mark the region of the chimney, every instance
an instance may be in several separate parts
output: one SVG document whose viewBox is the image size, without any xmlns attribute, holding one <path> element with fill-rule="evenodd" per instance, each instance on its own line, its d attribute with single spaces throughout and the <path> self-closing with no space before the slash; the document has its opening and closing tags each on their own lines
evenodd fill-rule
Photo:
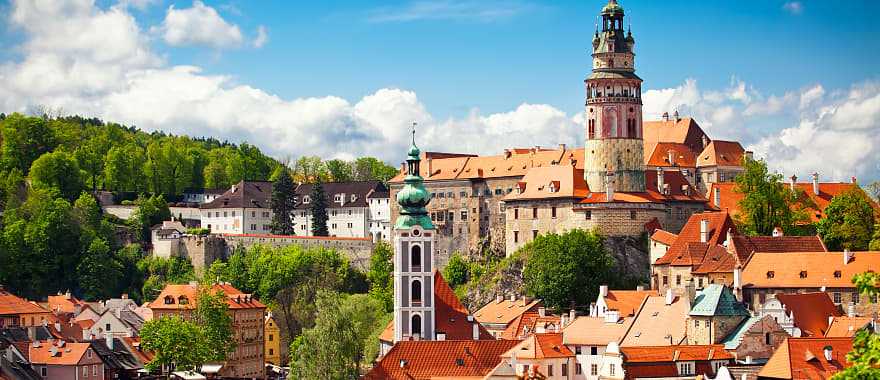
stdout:
<svg viewBox="0 0 880 380">
<path fill-rule="evenodd" d="M 614 191 L 615 193 L 614 184 L 613 178 L 614 176 L 614 172 L 608 171 L 605 178 L 606 194 L 606 202 L 613 202 L 614 198 Z"/>
<path fill-rule="evenodd" d="M 539 317 L 545 317 L 546 315 L 546 308 L 544 307 L 539 307 L 538 310 Z"/>
<path fill-rule="evenodd" d="M 126 293 L 122 293 L 121 295 L 121 299 L 128 299 L 128 294 Z"/>
<path fill-rule="evenodd" d="M 427 176 L 425 176 L 429 178 L 433 175 L 433 171 L 432 160 L 431 156 L 427 156 L 426 160 L 427 166 Z"/>
<path fill-rule="evenodd" d="M 662 115 L 662 118 L 664 122 L 668 122 L 669 120 L 669 116 L 668 112 L 664 112 Z"/>
<path fill-rule="evenodd" d="M 598 310 L 597 306 L 595 302 L 591 302 L 590 307 L 589 315 L 594 318 L 598 316 Z"/>
<path fill-rule="evenodd" d="M 796 191 L 796 182 L 798 178 L 796 175 L 792 175 L 790 178 L 790 183 L 789 181 L 791 191 L 794 192 Z"/>
<path fill-rule="evenodd" d="M 674 296 L 673 292 L 671 288 L 669 288 L 666 290 L 665 299 L 665 305 L 672 305 L 672 304 L 674 301 Z"/>
<path fill-rule="evenodd" d="M 500 293 L 496 295 L 496 303 L 502 303 L 504 301 L 504 297 L 502 293 L 501 295 Z"/>
<path fill-rule="evenodd" d="M 112 333 L 108 331 L 108 332 L 105 333 L 105 343 L 107 347 L 111 350 L 113 350 L 114 341 Z"/>
<path fill-rule="evenodd" d="M 60 333 L 61 331 L 61 323 L 56 321 L 54 324 L 54 327 L 56 331 Z"/>
<path fill-rule="evenodd" d="M 575 318 L 576 320 L 577 313 L 575 309 L 570 309 L 569 314 L 569 318 L 570 322 L 574 322 Z"/>
<path fill-rule="evenodd" d="M 607 297 L 608 293 L 608 286 L 606 285 L 600 285 L 600 287 L 599 292 L 601 297 Z"/>
<path fill-rule="evenodd" d="M 510 295 L 510 301 L 516 301 L 517 298 L 516 293 L 514 293 Z"/>
<path fill-rule="evenodd" d="M 679 110 L 675 110 L 673 115 L 676 122 L 681 120 L 680 115 L 678 111 Z"/>
<path fill-rule="evenodd" d="M 725 246 L 727 251 L 731 253 L 732 253 L 736 250 L 735 249 L 733 241 L 733 237 L 732 228 L 727 230 L 726 239 L 723 246 Z"/>
<path fill-rule="evenodd" d="M 818 195 L 820 194 L 819 185 L 819 174 L 815 171 L 812 175 L 812 183 L 813 191 L 814 195 Z"/>
<path fill-rule="evenodd" d="M 700 222 L 700 240 L 703 244 L 708 242 L 709 228 L 709 221 L 706 219 L 702 219 Z"/>
<path fill-rule="evenodd" d="M 720 189 L 717 187 L 713 187 L 713 204 L 716 208 L 720 208 Z"/>
<path fill-rule="evenodd" d="M 446 334 L 444 333 L 438 332 L 436 335 L 436 340 L 438 341 L 442 341 L 446 340 Z"/>
<path fill-rule="evenodd" d="M 685 289 L 688 297 L 689 305 L 693 306 L 695 300 L 696 292 L 695 285 L 693 279 L 685 286 Z"/>
<path fill-rule="evenodd" d="M 829 345 L 826 345 L 823 350 L 825 359 L 829 362 L 833 361 L 833 347 Z"/>
<path fill-rule="evenodd" d="M 675 166 L 675 151 L 673 150 L 669 150 L 667 153 L 667 160 L 670 166 Z"/>
<path fill-rule="evenodd" d="M 733 289 L 736 296 L 738 300 L 741 300 L 742 274 L 742 268 L 738 265 L 734 268 L 733 275 Z"/>
<path fill-rule="evenodd" d="M 851 302 L 847 307 L 847 315 L 849 318 L 853 318 L 856 316 L 855 309 L 855 304 Z"/>
<path fill-rule="evenodd" d="M 664 185 L 664 175 L 663 170 L 660 166 L 657 169 L 657 180 L 658 192 L 663 193 Z"/>
<path fill-rule="evenodd" d="M 779 227 L 775 227 L 772 232 L 772 237 L 779 237 L 784 236 L 784 234 L 783 230 Z"/>
<path fill-rule="evenodd" d="M 562 314 L 560 318 L 560 327 L 564 327 L 566 324 L 567 319 L 567 315 L 566 314 Z"/>
<path fill-rule="evenodd" d="M 504 149 L 504 155 L 505 159 L 507 159 L 511 157 L 512 153 L 510 149 Z"/>
<path fill-rule="evenodd" d="M 848 249 L 844 249 L 843 253 L 843 257 L 844 265 L 848 264 L 851 261 L 853 257 L 853 253 Z"/>
<path fill-rule="evenodd" d="M 851 182 L 852 184 L 856 184 L 857 182 L 857 178 L 856 176 L 852 176 L 851 178 Z"/>
<path fill-rule="evenodd" d="M 28 339 L 32 342 L 33 342 L 37 341 L 36 336 L 36 327 L 34 326 L 28 326 L 27 329 Z"/>
<path fill-rule="evenodd" d="M 703 135 L 701 141 L 702 139 L 702 147 L 705 149 L 708 144 L 708 137 L 705 135 Z"/>
<path fill-rule="evenodd" d="M 617 323 L 620 319 L 620 313 L 618 310 L 614 309 L 610 309 L 605 311 L 604 318 L 604 322 L 607 323 Z"/>
<path fill-rule="evenodd" d="M 744 151 L 744 156 L 747 160 L 751 160 L 755 159 L 753 157 L 754 155 L 752 151 Z"/>
<path fill-rule="evenodd" d="M 636 289 L 638 291 L 643 291 L 645 290 L 644 285 L 638 285 Z"/>
<path fill-rule="evenodd" d="M 479 332 L 479 323 L 475 321 L 475 322 L 472 323 L 472 336 L 473 340 L 479 340 L 480 336 Z"/>
<path fill-rule="evenodd" d="M 567 146 L 565 143 L 560 143 L 559 146 L 559 150 L 564 151 L 566 150 Z"/>
</svg>

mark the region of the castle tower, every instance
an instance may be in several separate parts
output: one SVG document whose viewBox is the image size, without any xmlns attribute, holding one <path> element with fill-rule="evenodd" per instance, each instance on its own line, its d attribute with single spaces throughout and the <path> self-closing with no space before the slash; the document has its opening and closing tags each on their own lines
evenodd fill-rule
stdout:
<svg viewBox="0 0 880 380">
<path fill-rule="evenodd" d="M 400 214 L 393 229 L 394 255 L 393 261 L 394 269 L 394 342 L 414 339 L 435 340 L 434 274 L 434 235 L 435 229 L 425 208 L 430 200 L 430 195 L 423 185 L 423 178 L 419 175 L 420 151 L 415 144 L 413 130 L 413 142 L 408 152 L 407 163 L 407 174 L 404 180 L 404 186 L 395 196 L 400 209 Z"/>
<path fill-rule="evenodd" d="M 601 26 L 598 24 L 593 40 L 593 70 L 586 80 L 586 110 L 585 179 L 591 192 L 597 193 L 606 192 L 606 183 L 612 184 L 614 192 L 644 192 L 646 187 L 642 133 L 641 86 L 642 80 L 635 73 L 634 55 L 633 48 L 635 43 L 631 32 L 624 31 L 624 9 L 614 0 L 610 0 L 601 12 Z"/>
</svg>

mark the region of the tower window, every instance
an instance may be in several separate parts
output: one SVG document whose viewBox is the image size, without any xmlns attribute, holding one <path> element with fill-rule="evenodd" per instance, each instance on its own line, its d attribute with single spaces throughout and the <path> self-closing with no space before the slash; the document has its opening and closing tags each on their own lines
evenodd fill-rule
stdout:
<svg viewBox="0 0 880 380">
<path fill-rule="evenodd" d="M 413 315 L 411 319 L 411 332 L 413 336 L 418 335 L 420 336 L 422 332 L 422 325 L 421 316 L 419 315 Z"/>
<path fill-rule="evenodd" d="M 416 245 L 411 248 L 411 266 L 413 267 L 413 271 L 420 271 L 421 263 L 421 252 L 422 254 L 421 246 Z"/>
<path fill-rule="evenodd" d="M 415 279 L 411 284 L 411 297 L 413 304 L 420 304 L 422 300 L 422 296 L 421 281 Z"/>
</svg>

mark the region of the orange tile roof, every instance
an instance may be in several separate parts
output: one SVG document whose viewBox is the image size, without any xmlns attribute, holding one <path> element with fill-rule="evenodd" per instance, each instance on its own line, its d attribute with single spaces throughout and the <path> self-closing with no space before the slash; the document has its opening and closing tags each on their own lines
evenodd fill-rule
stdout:
<svg viewBox="0 0 880 380">
<path fill-rule="evenodd" d="M 536 311 L 538 307 L 542 304 L 542 301 L 537 299 L 528 301 L 522 297 L 515 300 L 511 300 L 507 297 L 499 302 L 495 300 L 484 306 L 473 315 L 478 322 L 485 324 L 508 324 L 513 321 L 523 313 L 529 311 Z"/>
<path fill-rule="evenodd" d="M 82 307 L 87 304 L 83 301 L 79 300 L 67 293 L 68 294 L 48 295 L 47 309 L 57 312 L 70 313 L 75 313 L 77 305 L 78 306 Z"/>
<path fill-rule="evenodd" d="M 566 346 L 563 343 L 563 334 L 559 333 L 543 333 L 539 334 L 533 334 L 503 354 L 502 357 L 507 358 L 512 358 L 514 354 L 517 359 L 535 359 L 558 358 L 575 357 L 574 353 Z"/>
<path fill-rule="evenodd" d="M 544 167 L 559 164 L 570 165 L 574 162 L 576 169 L 583 169 L 584 149 L 560 149 L 534 148 L 521 148 L 507 149 L 504 154 L 488 156 L 480 156 L 468 154 L 425 152 L 421 154 L 420 175 L 429 181 L 434 180 L 472 179 L 496 178 L 524 176 L 531 168 Z M 399 183 L 403 181 L 404 175 L 402 171 L 398 175 L 391 179 L 390 183 Z"/>
<path fill-rule="evenodd" d="M 812 183 L 798 183 L 794 186 L 808 197 L 818 208 L 811 210 L 810 215 L 812 221 L 817 223 L 824 215 L 824 210 L 830 202 L 833 197 L 843 193 L 854 188 L 858 188 L 858 185 L 853 183 L 833 183 L 823 182 L 819 184 L 819 195 L 814 194 L 813 190 Z M 711 206 L 719 210 L 726 210 L 732 215 L 737 215 L 739 212 L 739 202 L 744 198 L 743 194 L 736 192 L 735 189 L 736 184 L 732 182 L 724 182 L 722 183 L 713 183 L 709 189 L 710 198 L 714 203 L 714 193 L 715 189 L 719 189 L 719 206 L 711 202 Z M 872 201 L 872 205 L 876 210 L 880 207 L 876 203 Z"/>
<path fill-rule="evenodd" d="M 854 275 L 868 271 L 880 268 L 880 252 L 864 252 L 852 252 L 852 257 L 848 263 L 844 263 L 842 252 L 791 252 L 787 253 L 759 252 L 754 253 L 744 267 L 742 275 L 742 282 L 744 287 L 760 288 L 819 288 L 823 286 L 830 288 L 855 288 L 851 281 Z"/>
<path fill-rule="evenodd" d="M 668 246 L 671 246 L 674 242 L 677 239 L 678 235 L 661 229 L 657 229 L 651 236 L 651 239 L 655 241 L 659 242 Z"/>
<path fill-rule="evenodd" d="M 29 345 L 29 359 L 31 363 L 43 365 L 75 365 L 79 363 L 88 350 L 91 350 L 91 343 L 72 343 L 64 342 L 62 346 L 59 341 L 55 341 L 54 344 L 47 341 L 41 341 L 38 347 L 34 347 L 34 343 Z M 58 351 L 54 356 L 50 351 L 53 347 Z"/>
<path fill-rule="evenodd" d="M 153 360 L 154 356 L 154 352 L 145 351 L 141 349 L 140 337 L 122 337 L 123 341 L 128 348 L 131 353 L 143 364 L 145 364 Z"/>
<path fill-rule="evenodd" d="M 774 353 L 758 374 L 761 378 L 788 379 L 829 379 L 836 373 L 850 365 L 846 358 L 846 354 L 852 350 L 852 338 L 795 338 L 791 337 L 787 339 Z M 824 351 L 826 347 L 831 348 L 831 361 L 827 360 Z"/>
<path fill-rule="evenodd" d="M 452 377 L 457 378 L 479 376 L 484 376 L 494 369 L 502 360 L 501 354 L 507 351 L 520 342 L 515 340 L 481 340 L 475 341 L 463 340 L 448 340 L 444 341 L 402 341 L 395 344 L 391 349 L 363 378 L 367 380 L 390 379 L 427 380 L 439 377 Z"/>
<path fill-rule="evenodd" d="M 608 310 L 616 310 L 620 312 L 620 316 L 634 316 L 638 310 L 647 297 L 648 297 L 656 293 L 654 291 L 646 290 L 641 291 L 637 290 L 608 290 L 607 294 L 604 298 Z"/>
<path fill-rule="evenodd" d="M 606 322 L 604 318 L 600 317 L 592 317 L 583 316 L 575 318 L 574 321 L 566 326 L 562 333 L 563 337 L 563 343 L 569 345 L 606 345 L 611 342 L 620 342 L 627 330 L 633 322 L 633 318 L 622 318 L 620 323 L 614 323 Z"/>
<path fill-rule="evenodd" d="M 686 320 L 691 307 L 687 298 L 675 297 L 671 305 L 665 305 L 665 296 L 649 296 L 636 315 L 632 324 L 621 342 L 621 346 L 644 346 L 678 344 L 684 341 L 686 337 Z"/>
<path fill-rule="evenodd" d="M 696 164 L 698 167 L 717 166 L 741 166 L 743 156 L 745 151 L 739 142 L 712 140 L 706 147 L 697 157 Z"/>
<path fill-rule="evenodd" d="M 646 192 L 615 192 L 612 199 L 616 202 L 637 203 L 661 203 L 667 201 L 696 202 L 701 203 L 707 202 L 705 198 L 690 184 L 681 172 L 677 171 L 663 171 L 664 179 L 664 184 L 668 184 L 668 193 L 664 194 L 659 191 L 656 171 L 645 171 L 646 187 Z M 583 204 L 605 203 L 607 198 L 605 193 L 591 192 L 583 199 L 578 203 Z"/>
<path fill-rule="evenodd" d="M 643 136 L 646 146 L 664 142 L 669 143 L 676 143 L 688 145 L 692 151 L 701 151 L 703 148 L 703 137 L 708 143 L 709 139 L 693 118 L 684 117 L 677 120 L 672 118 L 666 121 L 661 120 L 653 121 L 643 121 Z"/>
<path fill-rule="evenodd" d="M 645 152 L 647 153 L 644 158 L 646 166 L 653 167 L 671 167 L 696 168 L 696 154 L 686 144 L 676 143 L 661 142 L 652 145 L 650 151 L 646 149 Z M 673 160 L 670 164 L 669 157 L 670 152 L 673 156 Z"/>
<path fill-rule="evenodd" d="M 7 291 L 0 289 L 0 315 L 38 314 L 43 314 L 41 313 L 49 314 L 50 312 L 40 306 L 22 299 Z"/>
<path fill-rule="evenodd" d="M 828 322 L 830 317 L 837 317 L 842 315 L 827 293 L 823 292 L 814 292 L 810 293 L 790 294 L 777 294 L 776 297 L 785 307 L 786 313 L 793 316 L 795 326 L 802 330 L 804 336 L 823 336 L 828 328 Z"/>
<path fill-rule="evenodd" d="M 198 286 L 194 284 L 167 284 L 157 298 L 149 304 L 149 308 L 155 310 L 191 310 L 196 308 L 196 299 L 198 295 Z M 265 308 L 267 307 L 251 295 L 243 293 L 226 282 L 212 285 L 212 290 L 221 292 L 227 296 L 227 304 L 230 309 Z M 168 304 L 165 303 L 166 296 L 170 298 L 173 302 Z M 180 299 L 185 299 L 187 303 L 181 303 Z"/>
<path fill-rule="evenodd" d="M 825 333 L 825 337 L 853 337 L 855 333 L 873 322 L 873 319 L 869 317 L 852 317 L 842 316 L 840 317 L 833 317 L 830 325 Z"/>
<path fill-rule="evenodd" d="M 737 235 L 732 237 L 732 246 L 731 248 L 742 264 L 747 262 L 749 257 L 755 252 L 776 252 L 780 253 L 791 252 L 828 252 L 826 247 L 819 236 L 755 236 Z"/>
<path fill-rule="evenodd" d="M 589 191 L 585 181 L 583 171 L 569 165 L 554 165 L 552 166 L 540 167 L 529 170 L 517 185 L 517 190 L 504 197 L 504 201 L 564 198 L 584 198 Z"/>
<path fill-rule="evenodd" d="M 724 345 L 718 344 L 714 345 L 673 345 L 653 346 L 621 347 L 620 349 L 625 358 L 625 362 L 630 363 L 653 363 L 683 361 L 703 361 L 733 359 L 733 355 L 728 352 L 724 349 Z"/>
<path fill-rule="evenodd" d="M 712 245 L 707 248 L 701 262 L 691 273 L 697 274 L 720 273 L 732 273 L 738 262 L 736 256 L 723 247 L 718 245 Z"/>
<path fill-rule="evenodd" d="M 726 238 L 728 230 L 735 229 L 735 223 L 726 212 L 705 212 L 692 214 L 678 235 L 677 239 L 669 248 L 665 255 L 655 261 L 655 265 L 692 266 L 700 264 L 707 249 L 711 246 L 720 245 Z M 701 242 L 701 220 L 708 220 L 708 235 L 706 244 Z"/>
<path fill-rule="evenodd" d="M 536 332 L 539 326 L 547 331 L 553 328 L 557 327 L 561 330 L 561 316 L 555 315 L 546 315 L 542 317 L 538 312 L 525 312 L 511 322 L 501 335 L 501 339 L 513 340 L 523 339 Z"/>
</svg>

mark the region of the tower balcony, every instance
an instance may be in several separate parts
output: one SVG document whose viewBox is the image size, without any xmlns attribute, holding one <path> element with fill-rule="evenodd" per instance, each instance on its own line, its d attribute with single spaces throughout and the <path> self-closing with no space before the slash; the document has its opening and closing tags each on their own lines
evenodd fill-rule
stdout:
<svg viewBox="0 0 880 380">
<path fill-rule="evenodd" d="M 641 98 L 633 96 L 625 96 L 622 95 L 618 96 L 611 96 L 593 97 L 587 99 L 586 104 L 591 104 L 614 103 L 623 103 L 642 104 Z"/>
</svg>

